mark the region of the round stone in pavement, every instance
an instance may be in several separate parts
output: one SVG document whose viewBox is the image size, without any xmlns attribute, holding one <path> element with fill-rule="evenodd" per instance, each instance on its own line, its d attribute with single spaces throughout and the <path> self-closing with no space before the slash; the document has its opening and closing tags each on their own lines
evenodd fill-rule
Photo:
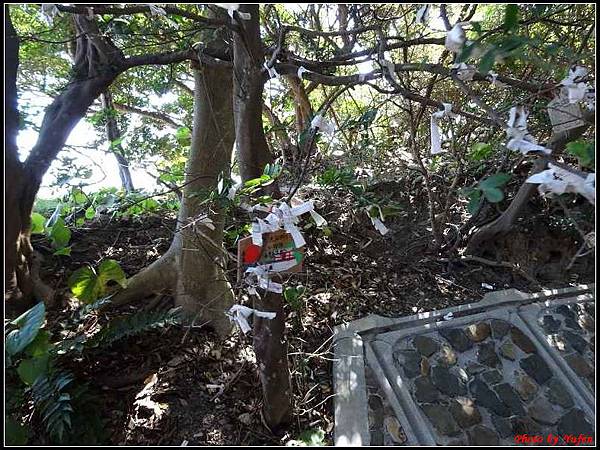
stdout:
<svg viewBox="0 0 600 450">
<path fill-rule="evenodd" d="M 532 419 L 539 423 L 549 425 L 553 425 L 557 423 L 561 415 L 550 402 L 543 397 L 539 397 L 532 402 L 528 409 L 528 413 Z"/>
<path fill-rule="evenodd" d="M 564 435 L 568 434 L 577 436 L 581 434 L 583 435 L 590 436 L 594 433 L 594 428 L 587 420 L 584 413 L 580 409 L 574 408 L 560 418 L 557 428 L 559 434 Z"/>
<path fill-rule="evenodd" d="M 547 334 L 556 332 L 560 327 L 561 325 L 561 321 L 556 319 L 551 315 L 548 314 L 543 316 L 541 320 L 542 326 L 544 330 Z"/>
<path fill-rule="evenodd" d="M 384 425 L 386 430 L 388 434 L 392 439 L 393 442 L 397 444 L 403 444 L 407 440 L 405 435 L 399 422 L 395 417 L 391 416 L 387 416 L 384 420 Z"/>
<path fill-rule="evenodd" d="M 454 328 L 442 328 L 439 332 L 451 345 L 456 351 L 462 352 L 471 349 L 473 345 L 471 340 L 467 336 L 462 329 Z"/>
<path fill-rule="evenodd" d="M 447 407 L 438 405 L 425 404 L 420 406 L 429 419 L 431 423 L 439 433 L 448 436 L 454 436 L 460 433 L 460 429 L 454 420 Z"/>
<path fill-rule="evenodd" d="M 484 371 L 487 370 L 487 367 L 478 363 L 474 362 L 470 362 L 467 366 L 466 370 L 468 374 L 473 375 Z"/>
<path fill-rule="evenodd" d="M 514 416 L 510 418 L 512 429 L 513 435 L 522 434 L 536 434 L 540 433 L 541 429 L 540 425 L 534 422 L 531 418 Z"/>
<path fill-rule="evenodd" d="M 511 411 L 498 397 L 496 393 L 491 390 L 482 380 L 475 378 L 470 385 L 470 389 L 475 399 L 476 404 L 502 417 L 507 417 L 511 415 Z"/>
<path fill-rule="evenodd" d="M 499 444 L 499 440 L 498 436 L 494 431 L 489 428 L 482 425 L 477 425 L 468 431 L 468 436 L 470 445 L 479 446 L 490 446 Z"/>
<path fill-rule="evenodd" d="M 486 339 L 490 335 L 491 329 L 489 324 L 485 322 L 480 322 L 472 324 L 467 326 L 465 331 L 468 337 L 474 342 L 480 342 Z"/>
<path fill-rule="evenodd" d="M 595 330 L 595 321 L 589 314 L 583 313 L 583 314 L 579 316 L 578 322 L 580 326 L 586 330 L 591 332 Z"/>
<path fill-rule="evenodd" d="M 447 345 L 443 345 L 440 350 L 438 354 L 438 361 L 442 364 L 448 366 L 454 365 L 457 361 L 457 357 L 455 351 L 451 347 Z"/>
<path fill-rule="evenodd" d="M 507 437 L 512 436 L 512 428 L 511 423 L 509 419 L 498 416 L 494 414 L 491 414 L 491 420 L 494 427 L 502 439 Z"/>
<path fill-rule="evenodd" d="M 525 411 L 518 395 L 511 385 L 507 383 L 501 383 L 503 384 L 496 385 L 493 389 L 497 394 L 500 400 L 510 408 L 512 414 L 519 415 L 524 415 Z"/>
<path fill-rule="evenodd" d="M 418 335 L 413 340 L 413 344 L 418 351 L 424 356 L 428 357 L 437 351 L 439 347 L 439 343 L 435 340 L 426 336 Z"/>
<path fill-rule="evenodd" d="M 515 352 L 514 344 L 508 340 L 502 344 L 499 348 L 499 352 L 501 356 L 512 361 L 514 361 L 516 357 Z"/>
<path fill-rule="evenodd" d="M 566 341 L 578 352 L 582 354 L 588 347 L 588 342 L 579 335 L 569 330 L 563 330 L 562 334 Z"/>
<path fill-rule="evenodd" d="M 417 352 L 413 350 L 399 350 L 394 353 L 394 356 L 399 366 L 401 366 L 406 376 L 410 378 L 413 378 L 419 375 L 421 371 L 420 365 L 421 361 L 421 355 Z"/>
<path fill-rule="evenodd" d="M 429 379 L 429 377 L 420 376 L 414 380 L 415 386 L 415 399 L 422 403 L 433 403 L 440 399 L 439 393 Z"/>
<path fill-rule="evenodd" d="M 525 374 L 517 371 L 515 373 L 515 387 L 521 398 L 526 401 L 530 400 L 534 396 L 538 389 L 536 382 L 532 378 Z"/>
<path fill-rule="evenodd" d="M 549 401 L 562 407 L 566 409 L 575 405 L 572 398 L 562 382 L 555 378 L 554 378 L 548 382 L 547 387 L 545 394 Z"/>
<path fill-rule="evenodd" d="M 490 385 L 498 383 L 502 381 L 503 377 L 499 370 L 494 369 L 485 372 L 480 375 L 484 381 Z"/>
<path fill-rule="evenodd" d="M 514 343 L 522 350 L 526 353 L 534 353 L 537 351 L 535 346 L 531 339 L 524 334 L 518 327 L 512 326 L 511 329 L 511 338 Z"/>
<path fill-rule="evenodd" d="M 593 373 L 594 369 L 588 364 L 584 358 L 576 353 L 573 353 L 565 356 L 565 360 L 567 363 L 575 373 L 582 377 L 587 377 Z"/>
<path fill-rule="evenodd" d="M 490 367 L 494 367 L 501 366 L 501 362 L 495 350 L 494 342 L 485 342 L 480 344 L 477 350 L 477 361 Z"/>
<path fill-rule="evenodd" d="M 576 318 L 575 314 L 569 306 L 570 305 L 559 305 L 561 306 L 557 307 L 555 311 L 565 317 L 568 317 L 574 319 Z"/>
<path fill-rule="evenodd" d="M 550 369 L 543 359 L 537 354 L 533 354 L 528 357 L 521 360 L 519 363 L 522 369 L 530 376 L 539 384 L 542 385 L 552 377 L 552 373 Z"/>
<path fill-rule="evenodd" d="M 565 326 L 576 331 L 579 331 L 583 328 L 578 324 L 580 323 L 576 320 L 569 317 L 570 318 L 566 318 L 564 322 Z"/>
<path fill-rule="evenodd" d="M 438 365 L 431 368 L 431 380 L 435 387 L 441 392 L 449 396 L 463 395 L 466 393 L 466 389 L 457 376 L 453 375 L 445 366 Z"/>
<path fill-rule="evenodd" d="M 492 332 L 494 339 L 498 339 L 504 337 L 511 327 L 510 323 L 503 320 L 497 319 L 491 319 L 491 326 Z"/>
<path fill-rule="evenodd" d="M 467 428 L 473 425 L 480 423 L 482 419 L 479 411 L 472 400 L 464 397 L 458 397 L 450 401 L 450 411 L 455 420 L 461 428 Z"/>
</svg>

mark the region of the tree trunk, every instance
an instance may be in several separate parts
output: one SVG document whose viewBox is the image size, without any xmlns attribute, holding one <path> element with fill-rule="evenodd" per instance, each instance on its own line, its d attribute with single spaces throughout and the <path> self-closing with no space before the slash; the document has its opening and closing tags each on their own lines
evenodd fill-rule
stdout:
<svg viewBox="0 0 600 450">
<path fill-rule="evenodd" d="M 19 161 L 16 140 L 18 125 L 16 79 L 18 63 L 18 39 L 6 7 L 5 24 L 7 32 L 6 63 L 7 68 L 5 76 L 6 83 L 5 104 L 7 115 L 5 134 L 5 162 L 7 169 L 6 210 L 13 213 L 8 217 L 5 233 L 7 242 L 5 275 L 7 299 L 20 300 L 18 310 L 25 308 L 35 297 L 46 302 L 52 302 L 53 292 L 38 279 L 35 268 L 39 265 L 30 243 L 31 211 L 43 177 L 75 126 L 84 116 L 88 108 L 101 93 L 106 90 L 121 70 L 122 53 L 101 35 L 95 23 L 78 14 L 75 19 L 79 33 L 74 75 L 66 87 L 47 109 L 36 142 L 24 164 Z"/>
<path fill-rule="evenodd" d="M 263 90 L 264 86 L 262 73 L 264 57 L 259 28 L 259 5 L 240 5 L 240 11 L 251 13 L 251 19 L 240 21 L 241 31 L 234 34 L 234 79 L 233 106 L 234 112 L 238 161 L 242 182 L 261 176 L 266 165 L 273 161 L 264 134 L 262 119 Z"/>
<path fill-rule="evenodd" d="M 105 124 L 106 133 L 110 148 L 117 161 L 119 173 L 123 190 L 128 193 L 134 192 L 134 188 L 129 168 L 129 163 L 125 157 L 122 145 L 119 143 L 115 145 L 114 142 L 121 138 L 121 134 L 118 127 L 117 121 L 113 113 L 115 110 L 113 99 L 109 89 L 101 94 L 101 100 L 106 116 L 106 126 Z"/>
<path fill-rule="evenodd" d="M 209 193 L 217 189 L 218 177 L 229 178 L 232 148 L 235 137 L 232 104 L 232 72 L 230 68 L 218 66 L 204 66 L 195 70 L 194 119 L 191 147 L 186 167 L 185 185 L 177 222 L 177 231 L 169 250 L 157 261 L 131 278 L 126 289 L 118 293 L 112 300 L 112 304 L 124 304 L 162 290 L 171 290 L 175 295 L 175 300 L 195 323 L 208 323 L 222 336 L 229 334 L 233 328 L 225 313 L 233 304 L 234 297 L 223 270 L 223 254 L 222 246 L 224 219 L 223 213 L 217 202 L 203 203 Z M 214 230 L 200 223 L 204 216 L 211 220 Z"/>
<path fill-rule="evenodd" d="M 269 153 L 262 123 L 263 95 L 262 64 L 264 59 L 259 27 L 259 5 L 242 5 L 239 11 L 250 13 L 252 19 L 243 21 L 242 30 L 234 35 L 234 110 L 236 137 L 241 177 L 243 181 L 258 177 L 262 174 L 265 165 L 272 162 L 272 157 Z M 255 309 L 277 313 L 273 320 L 257 318 L 254 321 L 254 346 L 263 391 L 263 415 L 268 426 L 275 432 L 281 431 L 291 420 L 291 388 L 288 367 L 285 334 L 285 317 L 283 309 L 283 300 L 280 294 L 266 292 L 255 303 Z M 274 191 L 279 190 L 274 185 Z"/>
<path fill-rule="evenodd" d="M 172 244 L 177 248 L 176 265 L 177 270 L 176 303 L 203 321 L 210 320 L 213 327 L 223 336 L 231 331 L 231 324 L 224 312 L 233 305 L 234 297 L 222 267 L 226 263 L 222 247 L 224 220 L 223 210 L 216 204 L 207 205 L 203 203 L 211 191 L 216 190 L 219 177 L 229 178 L 231 159 L 231 152 L 235 138 L 232 105 L 232 74 L 230 69 L 218 67 L 205 67 L 195 72 L 194 119 L 191 148 L 186 170 L 183 199 L 178 218 L 178 226 L 181 230 Z M 212 222 L 213 230 L 197 221 L 204 215 Z"/>
</svg>

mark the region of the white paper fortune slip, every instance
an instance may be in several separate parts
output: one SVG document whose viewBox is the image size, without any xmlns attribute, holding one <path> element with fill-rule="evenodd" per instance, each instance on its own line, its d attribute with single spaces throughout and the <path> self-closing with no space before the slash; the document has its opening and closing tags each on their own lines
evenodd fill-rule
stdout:
<svg viewBox="0 0 600 450">
<path fill-rule="evenodd" d="M 451 112 L 452 104 L 448 103 L 443 103 L 444 110 L 436 112 L 431 115 L 430 129 L 431 147 L 431 154 L 433 155 L 441 153 L 443 150 L 441 146 L 441 134 L 439 126 L 439 120 L 445 117 L 452 118 L 457 116 Z"/>
<path fill-rule="evenodd" d="M 528 132 L 527 125 L 528 111 L 522 106 L 515 106 L 511 108 L 507 125 L 506 133 L 509 140 L 506 145 L 508 149 L 515 151 L 519 151 L 524 155 L 530 152 L 536 151 L 540 151 L 546 154 L 550 154 L 552 150 L 537 144 L 537 140 Z"/>
<path fill-rule="evenodd" d="M 233 305 L 227 313 L 226 313 L 230 320 L 236 322 L 239 327 L 244 334 L 251 330 L 251 328 L 248 322 L 248 318 L 252 315 L 263 318 L 271 320 L 275 318 L 276 313 L 272 312 L 267 312 L 261 311 L 244 306 L 239 304 L 237 305 Z"/>
<path fill-rule="evenodd" d="M 552 125 L 553 133 L 557 134 L 585 125 L 585 122 L 582 118 L 582 111 L 580 105 L 576 103 L 571 103 L 568 98 L 559 95 L 549 102 L 547 106 L 547 111 Z"/>
<path fill-rule="evenodd" d="M 548 169 L 531 176 L 525 181 L 528 183 L 539 184 L 538 189 L 541 195 L 560 195 L 564 193 L 578 193 L 585 197 L 591 203 L 595 206 L 595 173 L 590 173 L 583 177 L 569 171 L 553 164 L 549 162 Z"/>
<path fill-rule="evenodd" d="M 454 53 L 459 53 L 466 41 L 466 36 L 465 32 L 462 27 L 462 23 L 458 23 L 446 34 L 445 45 L 446 49 Z"/>
</svg>

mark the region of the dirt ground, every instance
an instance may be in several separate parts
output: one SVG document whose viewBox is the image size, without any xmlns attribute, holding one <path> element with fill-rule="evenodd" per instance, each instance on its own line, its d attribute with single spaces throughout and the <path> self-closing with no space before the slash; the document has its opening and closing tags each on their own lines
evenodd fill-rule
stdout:
<svg viewBox="0 0 600 450">
<path fill-rule="evenodd" d="M 307 287 L 302 306 L 298 311 L 286 305 L 289 363 L 294 393 L 294 422 L 285 436 L 275 436 L 260 422 L 261 397 L 250 335 L 235 334 L 221 343 L 210 330 L 174 326 L 116 342 L 110 347 L 86 353 L 82 361 L 73 361 L 71 369 L 82 379 L 89 382 L 96 396 L 108 443 L 116 445 L 209 445 L 282 445 L 309 428 L 321 428 L 326 434 L 326 442 L 331 443 L 333 430 L 332 335 L 336 325 L 372 314 L 401 316 L 480 300 L 489 289 L 515 288 L 528 291 L 594 281 L 593 255 L 581 258 L 568 273 L 564 268 L 578 247 L 572 235 L 542 226 L 533 240 L 525 222 L 494 251 L 500 259 L 517 264 L 539 282 L 537 286 L 514 270 L 468 261 L 456 262 L 438 257 L 428 250 L 431 240 L 425 211 L 407 207 L 405 212 L 385 222 L 391 230 L 384 238 L 373 228 L 364 210 L 353 210 L 352 201 L 342 193 L 325 197 L 317 192 L 317 210 L 326 218 L 333 233 L 329 237 L 313 227 L 304 230 L 308 242 L 304 270 L 291 281 Z M 153 216 L 126 220 L 97 220 L 72 233 L 72 258 L 48 256 L 43 241 L 35 242 L 36 248 L 46 254 L 44 277 L 55 288 L 64 290 L 69 274 L 87 262 L 95 266 L 104 258 L 116 259 L 129 277 L 153 261 L 169 247 L 175 220 Z M 69 305 L 63 304 L 49 313 L 49 324 L 69 315 Z M 109 312 L 109 316 L 127 314 L 142 305 Z"/>
</svg>

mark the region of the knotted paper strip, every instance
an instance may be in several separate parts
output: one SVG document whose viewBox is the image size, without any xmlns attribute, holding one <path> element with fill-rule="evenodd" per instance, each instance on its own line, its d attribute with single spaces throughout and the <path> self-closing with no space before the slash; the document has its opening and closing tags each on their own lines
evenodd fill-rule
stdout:
<svg viewBox="0 0 600 450">
<path fill-rule="evenodd" d="M 580 176 L 553 164 L 549 163 L 549 169 L 533 175 L 526 180 L 526 183 L 539 184 L 538 189 L 541 195 L 560 195 L 564 193 L 578 193 L 584 196 L 591 203 L 595 206 L 595 173 L 589 173 L 586 178 Z"/>
<path fill-rule="evenodd" d="M 441 153 L 443 151 L 441 145 L 441 135 L 439 127 L 439 120 L 445 117 L 453 118 L 457 116 L 451 112 L 452 104 L 448 103 L 442 103 L 444 110 L 433 113 L 431 117 L 430 127 L 431 143 L 431 154 L 433 155 Z"/>
<path fill-rule="evenodd" d="M 466 36 L 465 32 L 462 27 L 462 23 L 458 23 L 446 34 L 445 45 L 446 49 L 454 53 L 459 53 L 466 41 Z"/>
<path fill-rule="evenodd" d="M 523 106 L 515 106 L 510 109 L 506 132 L 509 139 L 507 144 L 507 148 L 514 151 L 521 151 L 522 154 L 526 154 L 533 151 L 539 151 L 549 155 L 552 150 L 537 144 L 537 140 L 527 131 L 527 120 L 529 113 Z"/>
<path fill-rule="evenodd" d="M 276 313 L 272 312 L 267 312 L 261 311 L 254 309 L 241 305 L 233 305 L 226 314 L 230 320 L 236 322 L 244 334 L 251 330 L 251 328 L 248 322 L 249 317 L 254 314 L 255 316 L 271 320 L 276 317 Z"/>
</svg>

